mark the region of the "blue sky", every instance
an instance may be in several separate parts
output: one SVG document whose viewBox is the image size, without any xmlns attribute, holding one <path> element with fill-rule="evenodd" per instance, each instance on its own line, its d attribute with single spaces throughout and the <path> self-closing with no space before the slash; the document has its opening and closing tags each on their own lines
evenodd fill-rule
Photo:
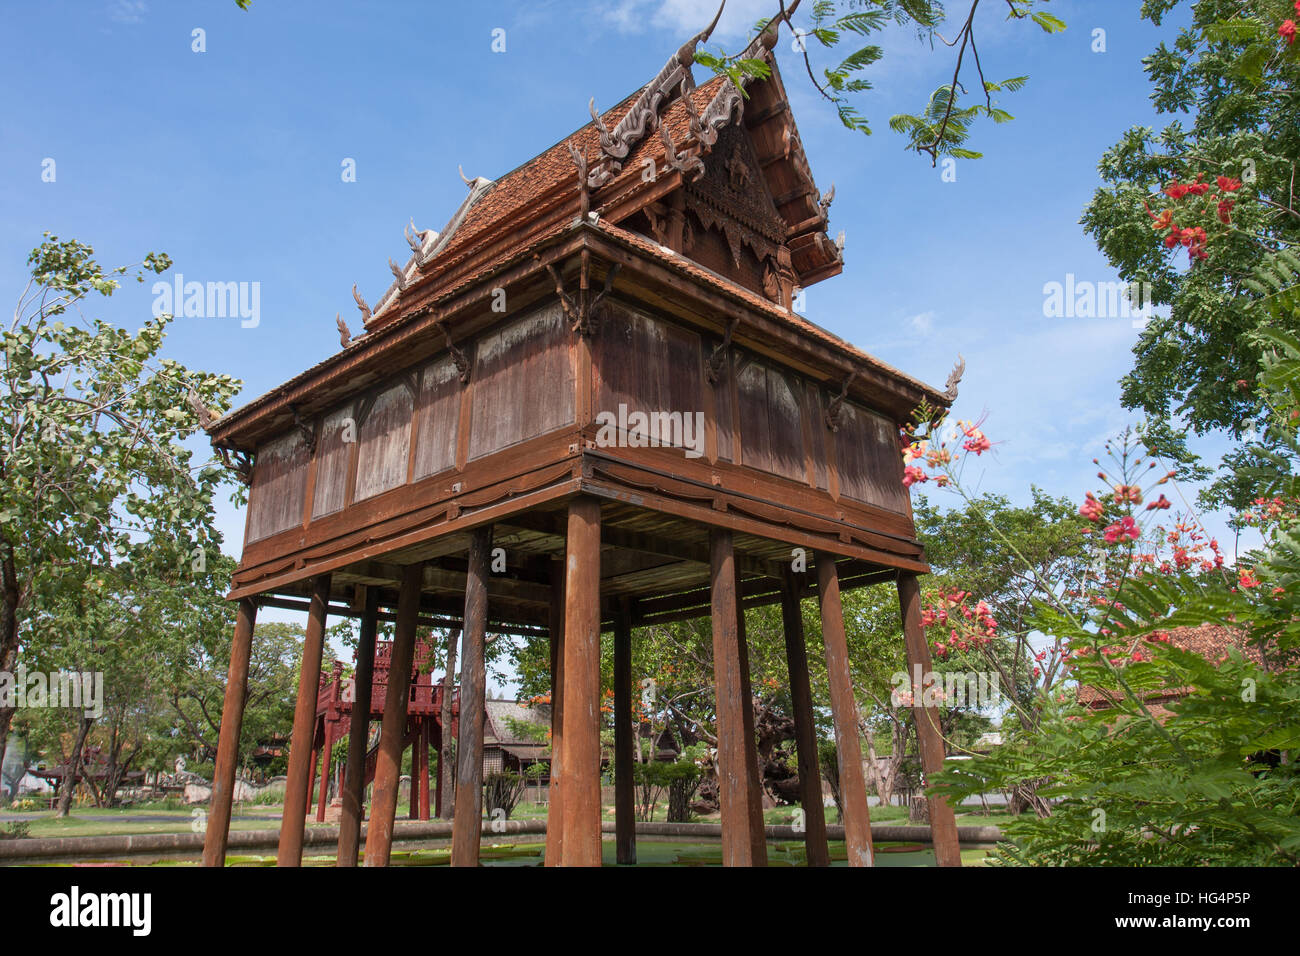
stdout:
<svg viewBox="0 0 1300 956">
<path fill-rule="evenodd" d="M 466 191 L 457 171 L 495 179 L 586 122 L 588 98 L 607 108 L 649 80 L 678 45 L 712 18 L 713 0 L 616 0 L 612 2 L 344 3 L 258 0 L 244 13 L 232 1 L 84 0 L 13 5 L 7 12 L 5 55 L 0 61 L 0 284 L 15 299 L 24 282 L 26 256 L 45 230 L 91 243 L 106 266 L 137 261 L 149 250 L 166 251 L 188 280 L 260 282 L 260 323 L 251 329 L 230 318 L 176 319 L 166 353 L 189 366 L 237 375 L 249 400 L 337 350 L 334 312 L 361 328 L 349 291 L 354 281 L 372 303 L 389 284 L 388 257 L 405 262 L 404 224 L 441 230 Z M 807 291 L 807 317 L 886 361 L 940 385 L 960 352 L 968 362 L 957 415 L 987 418 L 985 429 L 998 446 L 966 475 L 982 489 L 1026 499 L 1030 483 L 1078 499 L 1097 483 L 1090 460 L 1133 416 L 1119 407 L 1117 379 L 1127 370 L 1137 332 L 1128 318 L 1044 318 L 1044 283 L 1116 279 L 1077 222 L 1098 181 L 1097 160 L 1133 124 L 1155 124 L 1140 60 L 1173 31 L 1140 22 L 1135 2 L 1051 3 L 1070 28 L 1052 37 L 1025 23 L 1006 24 L 998 4 L 981 11 L 979 55 L 991 80 L 1028 73 L 1026 89 L 999 100 L 1016 121 L 979 127 L 973 144 L 985 158 L 957 163 L 952 183 L 887 128 L 892 113 L 917 111 L 951 72 L 952 54 L 891 31 L 860 107 L 876 131 L 871 138 L 847 131 L 812 88 L 786 41 L 780 46 L 782 70 L 813 172 L 823 190 L 836 183 L 831 232 L 846 232 L 845 273 Z M 731 0 L 714 42 L 734 52 L 753 21 L 775 9 L 772 0 Z M 152 308 L 149 287 L 131 285 L 97 313 L 109 320 L 136 325 Z M 244 517 L 225 503 L 219 512 L 228 550 L 239 553 Z M 505 30 L 505 53 L 492 52 L 493 29 Z M 346 158 L 356 162 L 356 182 L 341 181 Z M 45 159 L 55 160 L 55 182 L 41 181 Z M 203 29 L 206 52 L 192 51 L 194 29 Z M 1105 53 L 1092 52 L 1097 28 L 1105 30 Z"/>
</svg>

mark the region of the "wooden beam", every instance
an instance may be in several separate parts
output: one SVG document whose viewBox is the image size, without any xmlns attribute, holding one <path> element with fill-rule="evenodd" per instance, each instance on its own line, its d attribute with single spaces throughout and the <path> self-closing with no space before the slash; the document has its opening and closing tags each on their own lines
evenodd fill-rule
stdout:
<svg viewBox="0 0 1300 956">
<path fill-rule="evenodd" d="M 599 598 L 601 513 L 598 499 L 579 496 L 569 506 L 566 560 L 563 689 L 564 713 L 562 771 L 563 852 L 562 866 L 601 866 L 600 759 L 600 603 Z"/>
<path fill-rule="evenodd" d="M 549 647 L 551 692 L 551 738 L 552 760 L 550 769 L 545 866 L 559 866 L 562 860 L 563 828 L 562 794 L 563 682 L 565 603 L 565 561 L 562 553 L 559 561 L 552 561 Z"/>
<path fill-rule="evenodd" d="M 783 566 L 781 580 L 782 618 L 793 714 L 807 865 L 811 867 L 830 866 L 816 732 L 813 719 L 812 701 L 800 597 L 802 584 L 788 566 Z"/>
<path fill-rule="evenodd" d="M 615 621 L 614 636 L 614 652 L 615 798 L 616 856 L 617 864 L 636 864 L 636 850 L 634 804 L 634 747 L 638 742 L 634 733 L 639 728 L 634 718 L 632 696 L 632 662 L 630 602 L 625 598 L 620 601 Z"/>
<path fill-rule="evenodd" d="M 204 839 L 203 865 L 207 867 L 224 867 L 232 807 L 239 743 L 246 698 L 252 638 L 258 606 L 250 599 L 242 599 L 238 604 L 223 706 L 212 790 Z"/>
<path fill-rule="evenodd" d="M 932 673 L 932 660 L 921 620 L 919 581 L 914 574 L 899 574 L 897 586 L 904 632 L 908 670 L 910 675 L 920 671 L 923 676 Z M 924 705 L 923 694 L 915 693 L 913 711 L 918 733 L 918 741 L 923 773 L 927 783 L 932 775 L 941 772 L 944 761 L 944 746 L 937 708 Z M 926 796 L 936 859 L 939 866 L 961 867 L 961 858 L 954 811 L 945 798 Z"/>
<path fill-rule="evenodd" d="M 852 866 L 874 866 L 866 788 L 858 724 L 858 712 L 852 685 L 837 570 L 833 555 L 818 551 L 815 558 L 818 577 L 820 610 L 838 762 L 848 864 Z"/>
<path fill-rule="evenodd" d="M 348 753 L 345 771 L 336 866 L 343 867 L 356 867 L 358 858 L 360 826 L 364 813 L 365 768 L 373 684 L 375 648 L 377 635 L 379 594 L 376 588 L 367 588 L 357 651 L 357 664 L 354 675 L 352 712 L 350 720 Z"/>
<path fill-rule="evenodd" d="M 488 584 L 492 531 L 490 526 L 475 529 L 470 538 L 462 646 L 460 711 L 457 747 L 457 775 L 451 865 L 457 867 L 478 867 L 482 814 L 482 775 L 486 680 L 485 648 L 488 613 Z"/>
<path fill-rule="evenodd" d="M 400 769 L 405 743 L 410 681 L 414 650 L 422 572 L 422 564 L 416 563 L 404 568 L 388 676 L 388 681 L 373 786 L 370 819 L 367 831 L 364 859 L 365 867 L 386 867 L 389 863 L 399 786 Z"/>
<path fill-rule="evenodd" d="M 303 650 L 289 758 L 276 866 L 300 866 L 310 784 L 309 775 L 313 770 L 313 743 L 327 606 L 330 593 L 330 575 L 323 575 L 314 581 Z"/>
</svg>

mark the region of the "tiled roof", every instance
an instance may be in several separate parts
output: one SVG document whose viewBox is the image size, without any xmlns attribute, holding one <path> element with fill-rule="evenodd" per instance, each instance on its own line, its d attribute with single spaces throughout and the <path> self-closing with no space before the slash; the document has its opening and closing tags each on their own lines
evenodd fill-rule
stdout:
<svg viewBox="0 0 1300 956">
<path fill-rule="evenodd" d="M 1176 627 L 1162 633 L 1167 635 L 1171 646 L 1197 654 L 1216 664 L 1227 660 L 1229 648 L 1235 648 L 1248 659 L 1260 664 L 1262 659 L 1258 648 L 1248 645 L 1244 629 L 1207 623 L 1197 626 Z M 1079 703 L 1093 709 L 1102 709 L 1120 699 L 1122 692 L 1081 685 L 1077 693 Z M 1148 703 L 1178 700 L 1191 692 L 1189 686 L 1145 691 L 1142 698 Z M 1162 717 L 1168 711 L 1156 705 L 1152 710 Z"/>
</svg>

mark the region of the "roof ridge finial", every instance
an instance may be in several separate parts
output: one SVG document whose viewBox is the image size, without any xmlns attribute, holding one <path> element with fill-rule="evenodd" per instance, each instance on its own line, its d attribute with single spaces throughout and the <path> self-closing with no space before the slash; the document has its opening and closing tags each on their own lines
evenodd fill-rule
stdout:
<svg viewBox="0 0 1300 956">
<path fill-rule="evenodd" d="M 707 42 L 719 22 L 725 6 L 726 0 L 722 1 L 711 23 L 688 41 L 679 49 L 676 57 L 683 67 L 688 67 L 694 60 L 694 53 L 699 44 Z"/>
</svg>

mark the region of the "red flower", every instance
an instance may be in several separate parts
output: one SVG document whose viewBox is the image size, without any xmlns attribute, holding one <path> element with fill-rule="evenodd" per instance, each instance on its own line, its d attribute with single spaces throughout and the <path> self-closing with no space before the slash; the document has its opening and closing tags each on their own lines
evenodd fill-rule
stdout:
<svg viewBox="0 0 1300 956">
<path fill-rule="evenodd" d="M 1132 516 L 1125 516 L 1122 520 L 1107 527 L 1104 534 L 1106 542 L 1113 544 L 1124 538 L 1136 541 L 1141 534 Z"/>
<path fill-rule="evenodd" d="M 1199 182 L 1186 187 L 1189 194 L 1196 195 L 1204 195 L 1209 189 L 1209 184 Z"/>
<path fill-rule="evenodd" d="M 1165 238 L 1164 243 L 1167 248 L 1172 248 L 1180 243 L 1182 230 L 1178 226 L 1173 226 L 1170 232 Z"/>
<path fill-rule="evenodd" d="M 1225 192 L 1233 192 L 1239 189 L 1242 184 L 1240 180 L 1230 177 L 1219 175 L 1216 181 L 1219 189 Z"/>
<path fill-rule="evenodd" d="M 1082 507 L 1080 508 L 1079 513 L 1088 520 L 1094 522 L 1099 521 L 1104 514 L 1104 506 L 1095 498 L 1091 492 L 1087 492 L 1087 499 Z"/>
<path fill-rule="evenodd" d="M 1164 193 L 1174 200 L 1179 200 L 1186 196 L 1190 189 L 1190 186 L 1180 184 L 1175 181 L 1164 189 Z"/>
<path fill-rule="evenodd" d="M 1231 224 L 1231 212 L 1235 204 L 1235 200 L 1222 200 L 1217 205 L 1217 211 L 1219 220 L 1225 224 Z"/>
<path fill-rule="evenodd" d="M 919 466 L 907 466 L 904 470 L 904 475 L 903 482 L 904 486 L 910 486 L 916 483 L 923 483 L 928 481 L 928 477 Z"/>
<path fill-rule="evenodd" d="M 1146 510 L 1163 510 L 1171 508 L 1171 503 L 1164 494 L 1161 494 L 1157 500 L 1149 504 Z"/>
<path fill-rule="evenodd" d="M 1277 32 L 1280 37 L 1285 40 L 1289 47 L 1294 41 L 1296 33 L 1296 25 L 1293 20 L 1287 19 L 1278 27 Z"/>
<path fill-rule="evenodd" d="M 1239 585 L 1243 588 L 1253 588 L 1259 586 L 1260 582 L 1249 569 L 1242 569 L 1239 573 Z"/>
</svg>

